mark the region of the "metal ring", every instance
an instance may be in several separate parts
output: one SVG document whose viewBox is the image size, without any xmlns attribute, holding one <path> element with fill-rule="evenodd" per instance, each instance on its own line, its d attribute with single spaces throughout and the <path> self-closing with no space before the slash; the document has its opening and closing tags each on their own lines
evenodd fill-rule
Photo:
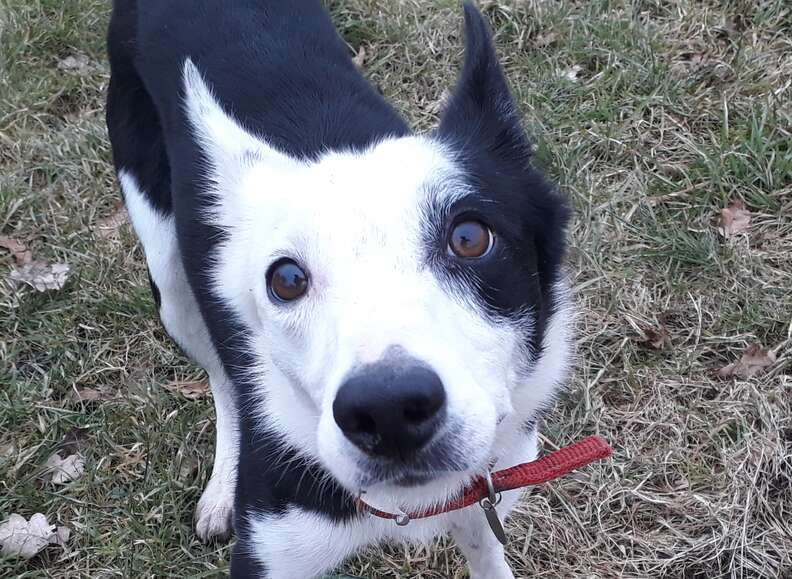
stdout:
<svg viewBox="0 0 792 579">
<path fill-rule="evenodd" d="M 486 510 L 492 509 L 500 503 L 502 499 L 502 494 L 495 491 L 494 483 L 493 483 L 490 471 L 487 471 L 485 477 L 487 488 L 488 496 L 479 501 L 480 506 Z"/>
<path fill-rule="evenodd" d="M 491 475 L 491 471 L 487 471 L 485 479 L 487 484 L 488 498 L 491 504 L 495 504 L 497 497 Z"/>
<path fill-rule="evenodd" d="M 410 522 L 410 518 L 409 514 L 405 513 L 400 513 L 395 516 L 394 520 L 397 526 L 407 526 Z"/>
</svg>

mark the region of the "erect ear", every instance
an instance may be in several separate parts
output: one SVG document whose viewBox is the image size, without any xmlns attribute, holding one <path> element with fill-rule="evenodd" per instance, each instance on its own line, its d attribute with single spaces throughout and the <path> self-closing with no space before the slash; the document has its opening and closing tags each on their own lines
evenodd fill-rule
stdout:
<svg viewBox="0 0 792 579">
<path fill-rule="evenodd" d="M 278 151 L 243 128 L 240 123 L 224 110 L 213 94 L 200 72 L 191 59 L 186 58 L 183 69 L 184 97 L 187 117 L 204 156 L 206 174 L 203 176 L 211 181 L 212 193 L 216 196 L 215 203 L 225 209 L 245 210 L 238 206 L 245 200 L 240 198 L 239 184 L 245 169 L 255 163 L 270 167 L 289 166 L 295 164 L 292 158 Z"/>
<path fill-rule="evenodd" d="M 438 130 L 440 136 L 460 143 L 475 143 L 504 159 L 524 163 L 530 155 L 530 147 L 520 123 L 507 82 L 497 57 L 488 27 L 482 15 L 471 2 L 464 2 L 466 48 L 463 68 L 454 91 L 443 113 Z"/>
</svg>

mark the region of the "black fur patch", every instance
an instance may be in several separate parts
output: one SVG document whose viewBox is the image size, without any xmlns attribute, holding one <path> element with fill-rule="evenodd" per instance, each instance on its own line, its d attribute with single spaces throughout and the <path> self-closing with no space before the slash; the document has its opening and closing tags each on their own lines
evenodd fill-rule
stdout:
<svg viewBox="0 0 792 579">
<path fill-rule="evenodd" d="M 239 538 L 233 548 L 231 561 L 230 576 L 243 579 L 263 578 L 267 577 L 267 571 L 253 556 L 246 540 L 248 536 L 248 529 L 238 528 L 236 531 Z"/>
<path fill-rule="evenodd" d="M 147 273 L 150 287 L 157 309 L 159 310 L 162 302 L 161 298 L 161 294 L 149 271 L 147 269 Z"/>
<path fill-rule="evenodd" d="M 247 435 L 242 437 L 236 502 L 244 507 L 244 511 L 237 510 L 237 524 L 241 523 L 246 511 L 267 514 L 282 513 L 290 506 L 295 505 L 308 510 L 321 513 L 335 521 L 345 520 L 357 514 L 352 496 L 336 483 L 327 471 L 314 462 L 297 456 L 296 452 L 285 447 L 276 435 L 256 434 L 252 431 L 262 426 L 258 418 L 253 423 L 249 417 L 242 417 L 243 430 Z"/>
<path fill-rule="evenodd" d="M 558 278 L 565 250 L 565 229 L 569 216 L 569 209 L 564 199 L 530 165 L 530 146 L 493 47 L 487 25 L 479 12 L 469 2 L 465 7 L 466 53 L 463 71 L 435 135 L 454 151 L 462 168 L 466 185 L 473 192 L 447 211 L 432 241 L 435 269 L 466 291 L 475 291 L 492 316 L 519 319 L 527 312 L 533 313 L 536 323 L 526 340 L 535 352 L 542 347 L 546 323 L 555 307 L 551 290 Z M 480 219 L 492 228 L 496 236 L 494 249 L 482 259 L 466 260 L 446 255 L 446 233 L 458 215 L 468 215 Z"/>
<path fill-rule="evenodd" d="M 112 73 L 108 88 L 106 119 L 116 170 L 127 170 L 135 176 L 148 199 L 157 210 L 165 214 L 171 213 L 170 166 L 158 111 L 135 67 L 135 61 L 138 55 L 137 32 L 137 2 L 128 0 L 115 2 L 108 33 L 108 54 Z"/>
</svg>

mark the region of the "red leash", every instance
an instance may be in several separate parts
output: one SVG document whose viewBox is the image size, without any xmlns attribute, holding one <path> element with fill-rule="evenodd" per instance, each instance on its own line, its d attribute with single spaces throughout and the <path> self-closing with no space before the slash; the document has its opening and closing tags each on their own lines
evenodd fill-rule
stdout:
<svg viewBox="0 0 792 579">
<path fill-rule="evenodd" d="M 552 480 L 595 461 L 607 458 L 612 455 L 612 449 L 604 439 L 598 436 L 591 436 L 546 455 L 536 460 L 492 473 L 489 477 L 476 479 L 459 498 L 443 505 L 416 512 L 395 514 L 379 510 L 358 499 L 358 508 L 380 518 L 393 520 L 400 525 L 405 525 L 414 519 L 421 519 L 461 509 L 478 502 L 484 509 L 493 531 L 503 543 L 505 534 L 501 538 L 502 531 L 495 528 L 500 525 L 496 516 L 492 516 L 501 492 L 539 484 Z"/>
</svg>

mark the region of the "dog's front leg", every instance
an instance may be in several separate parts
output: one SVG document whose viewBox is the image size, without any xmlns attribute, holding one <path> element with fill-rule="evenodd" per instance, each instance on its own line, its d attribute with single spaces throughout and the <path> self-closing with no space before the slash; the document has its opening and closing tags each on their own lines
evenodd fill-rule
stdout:
<svg viewBox="0 0 792 579">
<path fill-rule="evenodd" d="M 513 573 L 506 561 L 504 549 L 492 531 L 482 508 L 474 505 L 452 514 L 450 520 L 450 529 L 453 537 L 469 564 L 471 579 L 514 579 Z M 498 470 L 510 466 L 534 460 L 538 452 L 538 432 L 535 428 L 526 434 L 521 428 L 516 428 L 514 438 L 505 442 L 504 447 L 511 449 L 511 452 L 503 456 L 492 470 Z M 502 498 L 496 509 L 501 521 L 509 514 L 520 497 L 522 491 L 514 490 L 502 493 Z"/>
<path fill-rule="evenodd" d="M 506 561 L 504 549 L 493 533 L 485 517 L 483 510 L 477 506 L 471 506 L 454 515 L 451 524 L 451 533 L 457 545 L 467 560 L 469 566 L 471 579 L 514 579 L 514 575 Z M 504 493 L 503 501 L 498 507 L 499 513 L 507 513 L 517 498 L 518 492 Z"/>
<path fill-rule="evenodd" d="M 327 516 L 292 506 L 282 513 L 274 514 L 261 514 L 254 511 L 237 518 L 238 540 L 232 556 L 231 579 L 312 579 L 320 577 L 336 568 L 349 556 L 366 544 L 378 541 L 378 535 L 366 520 L 357 517 L 344 521 L 335 521 Z"/>
<path fill-rule="evenodd" d="M 232 384 L 223 370 L 218 366 L 208 370 L 212 394 L 214 399 L 216 412 L 216 448 L 212 475 L 196 507 L 197 533 L 201 540 L 206 541 L 216 537 L 226 539 L 231 533 L 239 444 L 239 437 L 235 404 Z"/>
</svg>

